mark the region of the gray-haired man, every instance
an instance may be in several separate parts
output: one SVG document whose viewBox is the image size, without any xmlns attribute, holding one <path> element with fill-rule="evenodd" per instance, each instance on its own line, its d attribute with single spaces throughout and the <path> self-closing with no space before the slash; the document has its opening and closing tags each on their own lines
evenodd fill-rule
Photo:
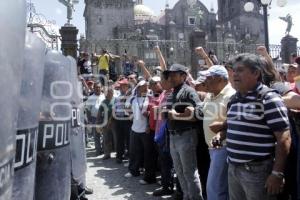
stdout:
<svg viewBox="0 0 300 200">
<path fill-rule="evenodd" d="M 254 199 L 257 200 L 276 199 L 276 194 L 280 193 L 283 188 L 284 182 L 284 173 L 285 163 L 289 150 L 291 142 L 287 109 L 279 95 L 271 90 L 261 83 L 262 79 L 262 67 L 260 58 L 255 55 L 249 54 L 242 54 L 235 57 L 233 68 L 234 72 L 233 76 L 235 88 L 237 93 L 228 104 L 227 121 L 227 147 L 229 162 L 228 179 L 230 200 L 237 200 L 243 199 L 250 200 Z"/>
</svg>

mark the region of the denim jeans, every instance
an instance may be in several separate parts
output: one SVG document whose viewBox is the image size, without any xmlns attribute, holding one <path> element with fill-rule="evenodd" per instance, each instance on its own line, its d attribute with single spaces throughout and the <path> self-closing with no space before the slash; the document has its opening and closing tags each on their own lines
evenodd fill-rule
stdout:
<svg viewBox="0 0 300 200">
<path fill-rule="evenodd" d="M 184 196 L 184 200 L 203 200 L 202 194 L 201 185 L 197 168 L 196 148 L 197 146 L 197 133 L 195 128 L 191 130 L 185 131 L 180 134 L 175 135 L 171 135 L 170 140 L 170 150 L 173 161 L 174 167 L 182 189 Z"/>
<path fill-rule="evenodd" d="M 229 163 L 228 176 L 229 196 L 230 200 L 271 200 L 276 199 L 276 196 L 272 196 L 268 195 L 265 186 L 266 181 L 272 170 L 273 163 L 272 159 L 270 159 L 260 162 L 251 163 L 240 165 Z"/>
<path fill-rule="evenodd" d="M 164 147 L 159 145 L 158 146 L 158 154 L 160 163 L 161 177 L 161 183 L 163 188 L 166 189 L 173 189 L 174 185 L 173 180 L 172 167 L 173 169 L 173 162 L 170 153 L 170 151 L 165 151 Z"/>
<path fill-rule="evenodd" d="M 208 175 L 207 186 L 207 200 L 227 200 L 228 198 L 228 171 L 227 156 L 227 152 L 226 147 L 223 147 L 219 149 L 209 149 L 210 157 L 210 161 L 211 159 Z"/>
</svg>

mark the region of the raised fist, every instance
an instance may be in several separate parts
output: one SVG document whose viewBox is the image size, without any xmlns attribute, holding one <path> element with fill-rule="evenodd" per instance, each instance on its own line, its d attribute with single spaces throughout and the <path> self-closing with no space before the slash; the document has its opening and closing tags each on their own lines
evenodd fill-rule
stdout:
<svg viewBox="0 0 300 200">
<path fill-rule="evenodd" d="M 154 49 L 155 52 L 160 52 L 160 50 L 159 46 L 155 46 Z"/>
<path fill-rule="evenodd" d="M 138 66 L 145 66 L 145 62 L 142 60 L 138 60 L 137 63 Z"/>
<path fill-rule="evenodd" d="M 265 46 L 258 46 L 257 49 L 256 48 L 258 54 L 263 56 L 267 54 L 268 54 L 267 50 Z"/>
<path fill-rule="evenodd" d="M 195 52 L 202 57 L 202 58 L 207 56 L 207 55 L 203 48 L 201 47 L 197 47 L 196 49 L 195 47 Z"/>
</svg>

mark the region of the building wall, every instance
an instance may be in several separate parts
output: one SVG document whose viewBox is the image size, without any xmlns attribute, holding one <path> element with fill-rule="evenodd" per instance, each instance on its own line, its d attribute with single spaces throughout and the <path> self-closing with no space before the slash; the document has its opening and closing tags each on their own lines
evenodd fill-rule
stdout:
<svg viewBox="0 0 300 200">
<path fill-rule="evenodd" d="M 175 22 L 177 31 L 179 33 L 185 33 L 185 35 L 188 39 L 190 33 L 195 30 L 202 30 L 208 33 L 210 29 L 216 27 L 209 27 L 210 22 L 208 21 L 212 18 L 209 17 L 210 14 L 207 8 L 199 1 L 195 2 L 197 3 L 191 7 L 187 2 L 186 0 L 180 0 L 174 7 L 174 8 L 169 10 L 169 19 L 167 20 Z M 193 25 L 189 23 L 189 18 L 195 18 L 195 24 Z"/>
<path fill-rule="evenodd" d="M 195 54 L 194 47 L 201 46 L 205 47 L 205 41 L 209 39 L 215 41 L 217 40 L 216 27 L 217 22 L 216 19 L 216 15 L 213 11 L 210 12 L 201 1 L 196 1 L 192 4 L 185 0 L 179 0 L 173 9 L 168 10 L 168 16 L 166 19 L 167 23 L 174 22 L 174 24 L 168 24 L 169 34 L 171 40 L 186 41 L 187 45 L 185 46 L 188 48 L 181 52 L 181 48 L 178 48 L 175 53 L 176 55 L 175 60 L 181 62 L 181 63 L 191 67 L 191 71 L 195 74 L 197 70 L 198 66 L 198 61 L 199 57 Z M 195 23 L 191 25 L 190 19 L 195 18 Z"/>
<path fill-rule="evenodd" d="M 85 12 L 84 16 L 86 20 L 86 38 L 89 40 L 93 40 L 108 39 L 113 38 L 113 31 L 116 26 L 121 26 L 134 27 L 134 11 L 133 13 L 134 2 L 131 0 L 86 0 L 86 5 Z"/>
</svg>

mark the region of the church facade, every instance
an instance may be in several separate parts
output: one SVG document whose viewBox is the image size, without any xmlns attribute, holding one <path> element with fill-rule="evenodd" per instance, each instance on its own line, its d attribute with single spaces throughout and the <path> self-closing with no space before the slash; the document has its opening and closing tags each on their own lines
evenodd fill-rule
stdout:
<svg viewBox="0 0 300 200">
<path fill-rule="evenodd" d="M 215 51 L 221 60 L 226 60 L 232 54 L 248 50 L 244 48 L 251 48 L 253 51 L 253 45 L 263 43 L 264 37 L 263 18 L 259 11 L 259 7 L 257 5 L 252 13 L 245 13 L 243 6 L 248 0 L 216 0 L 218 4 L 218 9 L 217 13 L 213 8 L 208 9 L 200 0 L 179 0 L 172 9 L 166 4 L 165 9 L 157 17 L 152 10 L 143 4 L 143 0 L 85 0 L 85 9 L 84 13 L 86 28 L 86 35 L 80 39 L 80 50 L 92 53 L 99 53 L 101 49 L 105 49 L 114 54 L 121 55 L 125 53 L 132 56 L 135 59 L 143 59 L 148 65 L 153 66 L 158 65 L 158 61 L 155 56 L 153 49 L 154 45 L 159 45 L 168 63 L 176 62 L 184 64 L 191 67 L 192 72 L 195 74 L 199 67 L 199 59 L 194 53 L 194 48 L 198 46 L 203 46 L 207 51 L 211 50 Z M 252 0 L 256 6 L 257 0 Z"/>
</svg>

